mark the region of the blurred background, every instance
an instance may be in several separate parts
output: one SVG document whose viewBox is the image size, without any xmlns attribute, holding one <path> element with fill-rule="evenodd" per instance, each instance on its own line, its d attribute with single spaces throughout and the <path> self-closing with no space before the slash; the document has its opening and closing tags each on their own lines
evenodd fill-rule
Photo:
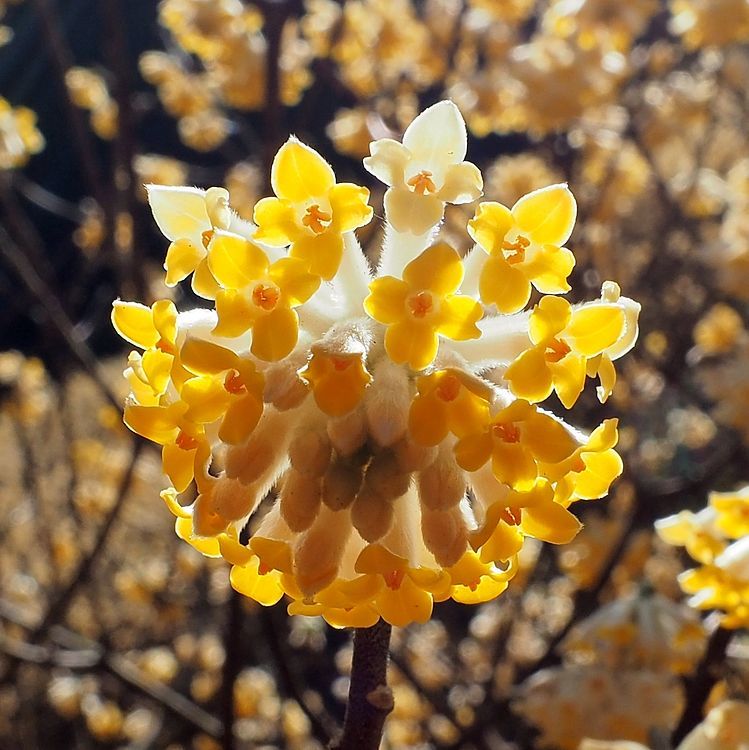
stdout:
<svg viewBox="0 0 749 750">
<path fill-rule="evenodd" d="M 167 244 L 151 218 L 142 184 L 226 186 L 235 210 L 249 220 L 256 200 L 269 194 L 269 165 L 279 145 L 293 132 L 331 161 L 339 180 L 370 186 L 376 219 L 359 233 L 365 250 L 375 259 L 382 232 L 382 192 L 361 165 L 371 140 L 399 135 L 418 111 L 447 96 L 459 106 L 469 127 L 469 158 L 485 174 L 484 198 L 509 205 L 534 188 L 567 180 L 579 203 L 572 284 L 579 299 L 595 297 L 608 278 L 642 304 L 640 343 L 623 362 L 614 395 L 604 407 L 586 393 L 570 420 L 589 429 L 606 416 L 619 416 L 625 473 L 607 500 L 585 504 L 583 532 L 566 548 L 525 544 L 521 571 L 504 597 L 476 608 L 443 602 L 429 623 L 394 633 L 391 679 L 396 699 L 384 740 L 388 748 L 577 749 L 585 739 L 637 741 L 654 750 L 672 749 L 701 718 L 702 704 L 746 696 L 749 685 L 748 647 L 738 631 L 715 630 L 685 604 L 676 577 L 690 562 L 654 533 L 655 519 L 706 506 L 709 491 L 730 491 L 749 481 L 749 336 L 745 328 L 749 295 L 749 3 L 745 0 L 484 0 L 162 0 L 0 0 L 0 668 L 0 748 L 16 748 L 324 748 L 344 716 L 350 637 L 314 618 L 288 617 L 282 605 L 265 609 L 231 592 L 226 563 L 206 558 L 178 539 L 157 491 L 163 486 L 158 451 L 130 434 L 120 421 L 127 351 L 110 326 L 111 300 L 173 298 L 181 308 L 206 302 L 164 286 L 162 266 Z M 443 233 L 461 252 L 468 249 L 465 225 L 476 207 L 448 205 Z"/>
</svg>

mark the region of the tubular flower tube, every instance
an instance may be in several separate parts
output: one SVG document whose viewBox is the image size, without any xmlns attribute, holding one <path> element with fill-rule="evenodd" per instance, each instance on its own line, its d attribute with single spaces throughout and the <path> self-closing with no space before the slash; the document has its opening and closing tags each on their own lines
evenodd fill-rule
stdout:
<svg viewBox="0 0 749 750">
<path fill-rule="evenodd" d="M 465 162 L 465 125 L 455 105 L 445 101 L 427 110 L 407 130 L 403 142 L 375 142 L 367 168 L 387 182 L 385 249 L 379 271 L 373 274 L 353 232 L 371 218 L 366 188 L 336 183 L 331 169 L 315 151 L 291 138 L 274 159 L 272 181 L 275 194 L 255 206 L 255 226 L 237 219 L 221 192 L 185 188 L 151 189 L 151 205 L 158 223 L 173 245 L 167 265 L 168 283 L 199 275 L 216 309 L 179 312 L 165 299 L 150 307 L 117 300 L 112 316 L 116 330 L 141 351 L 131 353 L 126 374 L 131 390 L 124 412 L 128 427 L 162 446 L 164 469 L 172 484 L 161 493 L 179 536 L 207 556 L 222 557 L 232 565 L 230 580 L 236 590 L 266 606 L 288 597 L 292 614 L 320 615 L 336 627 L 369 626 L 381 617 L 398 626 L 428 620 L 437 601 L 480 603 L 500 595 L 510 584 L 527 536 L 561 545 L 572 539 L 582 526 L 571 509 L 576 501 L 601 498 L 621 471 L 615 420 L 607 420 L 588 436 L 535 404 L 570 380 L 561 354 L 551 370 L 545 352 L 569 347 L 575 399 L 587 376 L 598 373 L 608 391 L 613 385 L 611 361 L 629 350 L 636 339 L 638 306 L 607 282 L 602 299 L 572 307 L 559 297 L 545 296 L 535 311 L 505 313 L 503 306 L 479 297 L 480 249 L 464 260 L 437 236 L 445 202 L 475 201 L 483 183 L 476 167 Z M 513 218 L 527 232 L 532 211 L 535 241 L 562 244 L 574 217 L 567 191 L 554 185 Z M 524 373 L 524 359 L 539 352 L 550 374 Z M 550 294 L 568 289 L 562 279 L 554 286 L 540 271 L 533 282 Z M 252 514 L 273 487 L 278 497 L 259 522 Z M 419 213 L 419 226 L 402 224 L 406 203 Z"/>
</svg>

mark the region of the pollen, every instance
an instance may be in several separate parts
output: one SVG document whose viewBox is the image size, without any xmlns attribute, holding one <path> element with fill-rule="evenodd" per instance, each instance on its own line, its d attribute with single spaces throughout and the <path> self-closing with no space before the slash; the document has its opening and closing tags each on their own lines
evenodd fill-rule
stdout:
<svg viewBox="0 0 749 750">
<path fill-rule="evenodd" d="M 502 423 L 494 425 L 492 429 L 495 436 L 504 442 L 509 443 L 518 443 L 520 440 L 520 431 L 516 424 L 509 422 L 511 423 Z"/>
<path fill-rule="evenodd" d="M 175 441 L 176 445 L 181 449 L 187 451 L 192 450 L 198 447 L 198 440 L 181 430 L 180 431 Z"/>
<path fill-rule="evenodd" d="M 279 301 L 280 293 L 277 286 L 265 283 L 258 283 L 255 287 L 252 293 L 252 302 L 258 307 L 266 311 L 270 311 L 274 309 Z"/>
<path fill-rule="evenodd" d="M 547 362 L 554 363 L 558 362 L 571 352 L 570 346 L 565 342 L 557 338 L 553 338 L 546 346 L 544 354 L 544 357 Z"/>
<path fill-rule="evenodd" d="M 319 204 L 313 204 L 308 207 L 306 212 L 301 221 L 303 225 L 311 229 L 314 233 L 319 234 L 326 230 L 332 219 L 332 215 L 321 210 Z"/>
<path fill-rule="evenodd" d="M 246 386 L 237 370 L 230 370 L 227 374 L 224 381 L 224 387 L 226 391 L 234 395 L 238 395 L 247 393 L 247 389 Z"/>
<path fill-rule="evenodd" d="M 410 312 L 413 317 L 420 319 L 422 319 L 432 312 L 434 305 L 433 297 L 428 291 L 422 291 L 408 298 L 407 304 Z"/>
<path fill-rule="evenodd" d="M 425 170 L 423 170 L 407 181 L 407 185 L 413 189 L 414 193 L 421 195 L 428 193 L 436 193 L 436 187 L 432 179 L 432 172 Z"/>
<path fill-rule="evenodd" d="M 530 243 L 528 239 L 521 235 L 512 243 L 508 242 L 502 242 L 502 250 L 509 253 L 504 259 L 511 265 L 525 261 L 525 252 Z"/>
</svg>

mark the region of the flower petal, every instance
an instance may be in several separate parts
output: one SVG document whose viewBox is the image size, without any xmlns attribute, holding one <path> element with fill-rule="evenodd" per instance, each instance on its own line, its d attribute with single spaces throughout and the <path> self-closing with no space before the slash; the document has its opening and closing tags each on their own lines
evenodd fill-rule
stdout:
<svg viewBox="0 0 749 750">
<path fill-rule="evenodd" d="M 551 394 L 553 387 L 552 373 L 545 358 L 543 348 L 533 347 L 520 354 L 512 363 L 505 373 L 504 377 L 509 383 L 509 387 L 513 394 L 519 398 L 525 399 L 532 403 L 537 403 L 544 400 Z"/>
<path fill-rule="evenodd" d="M 399 142 L 388 138 L 383 138 L 370 143 L 370 150 L 371 156 L 364 158 L 363 162 L 364 168 L 388 186 L 400 185 L 404 184 L 404 168 L 410 156 L 408 149 Z"/>
<path fill-rule="evenodd" d="M 111 319 L 115 329 L 121 337 L 138 347 L 145 349 L 155 346 L 161 337 L 154 326 L 152 309 L 139 303 L 116 300 L 113 304 Z"/>
<path fill-rule="evenodd" d="M 333 186 L 328 196 L 332 213 L 332 222 L 331 229 L 336 232 L 343 233 L 363 226 L 369 222 L 373 215 L 373 208 L 368 205 L 369 189 L 350 183 L 341 183 Z"/>
<path fill-rule="evenodd" d="M 549 363 L 548 367 L 551 372 L 555 390 L 562 404 L 568 409 L 572 407 L 580 395 L 584 387 L 586 374 L 586 361 L 584 356 L 570 353 L 557 363 Z"/>
<path fill-rule="evenodd" d="M 217 336 L 231 338 L 240 336 L 252 327 L 257 313 L 256 309 L 243 293 L 232 290 L 220 290 L 216 296 L 216 309 L 218 321 L 212 332 Z"/>
<path fill-rule="evenodd" d="M 215 232 L 208 247 L 208 265 L 213 275 L 220 285 L 228 289 L 241 289 L 266 275 L 269 263 L 265 252 L 255 244 L 240 236 L 223 232 Z"/>
<path fill-rule="evenodd" d="M 281 290 L 282 298 L 287 306 L 294 307 L 304 303 L 316 292 L 320 285 L 320 277 L 307 271 L 307 264 L 298 258 L 286 257 L 278 260 L 271 267 L 269 273 L 270 278 Z"/>
<path fill-rule="evenodd" d="M 298 340 L 298 317 L 295 311 L 287 307 L 280 306 L 267 314 L 258 318 L 253 327 L 253 336 L 251 348 L 251 352 L 260 359 L 272 362 L 277 361 L 285 357 L 292 351 Z"/>
<path fill-rule="evenodd" d="M 296 212 L 291 202 L 273 197 L 266 197 L 257 202 L 254 208 L 253 219 L 258 227 L 254 235 L 254 240 L 273 246 L 284 246 L 290 244 L 295 237 L 301 236 L 302 231 L 297 222 Z"/>
<path fill-rule="evenodd" d="M 438 333 L 448 338 L 461 341 L 480 337 L 481 333 L 476 324 L 483 316 L 483 309 L 480 303 L 467 295 L 450 295 L 441 301 L 439 317 Z"/>
<path fill-rule="evenodd" d="M 448 167 L 442 187 L 437 193 L 437 197 L 443 201 L 454 204 L 462 204 L 472 202 L 481 196 L 483 188 L 483 178 L 479 169 L 473 164 L 468 161 Z"/>
<path fill-rule="evenodd" d="M 184 492 L 193 480 L 194 472 L 194 464 L 195 450 L 185 450 L 174 444 L 165 444 L 162 450 L 162 463 L 164 472 L 169 478 L 173 486 L 178 493 Z"/>
<path fill-rule="evenodd" d="M 309 273 L 329 281 L 334 277 L 338 270 L 343 255 L 344 245 L 343 237 L 339 233 L 329 230 L 317 235 L 305 236 L 299 238 L 294 241 L 290 249 L 290 257 L 303 260 Z"/>
<path fill-rule="evenodd" d="M 408 294 L 408 285 L 403 281 L 391 276 L 383 276 L 372 281 L 369 285 L 370 293 L 363 303 L 364 308 L 368 315 L 378 322 L 388 325 L 401 321 L 406 313 L 405 305 Z"/>
<path fill-rule="evenodd" d="M 256 426 L 263 412 L 263 404 L 262 399 L 249 392 L 245 396 L 231 399 L 220 427 L 218 435 L 221 441 L 230 445 L 237 445 L 245 442 Z"/>
<path fill-rule="evenodd" d="M 167 239 L 173 241 L 183 238 L 191 240 L 196 246 L 200 242 L 202 232 L 212 229 L 207 210 L 204 190 L 192 187 L 179 187 L 156 185 L 146 185 L 148 200 L 155 220 L 159 228 Z"/>
<path fill-rule="evenodd" d="M 555 337 L 565 329 L 571 317 L 571 308 L 569 302 L 561 297 L 545 296 L 540 301 L 532 310 L 529 322 L 529 335 L 534 344 L 545 342 Z"/>
<path fill-rule="evenodd" d="M 531 286 L 525 275 L 520 269 L 508 264 L 501 255 L 493 255 L 485 261 L 479 279 L 479 293 L 482 301 L 488 305 L 494 304 L 501 313 L 510 314 L 517 312 L 524 308 L 530 298 Z"/>
<path fill-rule="evenodd" d="M 442 218 L 444 211 L 444 202 L 434 195 L 428 194 L 421 195 L 402 188 L 394 187 L 387 190 L 384 197 L 384 207 L 387 221 L 399 232 L 407 232 L 419 236 L 423 235 L 430 229 L 438 224 Z"/>
<path fill-rule="evenodd" d="M 479 204 L 475 215 L 468 223 L 467 229 L 471 237 L 485 250 L 491 254 L 501 252 L 504 239 L 514 222 L 510 209 L 497 202 L 483 202 Z"/>
<path fill-rule="evenodd" d="M 579 520 L 568 510 L 559 504 L 553 501 L 546 504 L 523 509 L 521 527 L 526 534 L 540 540 L 556 544 L 565 544 L 570 542 L 576 537 L 582 526 Z"/>
<path fill-rule="evenodd" d="M 198 246 L 186 238 L 179 238 L 170 244 L 165 258 L 164 267 L 166 274 L 165 284 L 171 288 L 194 272 L 199 263 L 206 255 L 206 251 L 202 244 Z"/>
<path fill-rule="evenodd" d="M 444 100 L 433 105 L 422 112 L 413 120 L 404 133 L 402 144 L 411 152 L 413 160 L 437 168 L 459 163 L 464 160 L 467 148 L 467 135 L 465 123 L 459 109 L 452 101 Z"/>
<path fill-rule="evenodd" d="M 405 267 L 403 273 L 403 279 L 409 286 L 412 292 L 428 290 L 442 296 L 455 293 L 461 283 L 465 272 L 459 255 L 454 249 L 444 242 L 439 242 L 426 249 Z"/>
<path fill-rule="evenodd" d="M 391 360 L 397 364 L 407 363 L 413 370 L 423 370 L 433 362 L 438 350 L 439 338 L 431 326 L 405 321 L 388 326 L 385 335 L 385 348 Z"/>
<path fill-rule="evenodd" d="M 569 341 L 575 351 L 588 357 L 592 357 L 604 351 L 618 341 L 625 331 L 625 313 L 619 306 L 611 304 L 598 304 L 594 303 L 574 310 L 569 323 L 564 331 L 564 335 Z"/>
<path fill-rule="evenodd" d="M 568 240 L 574 226 L 577 210 L 575 199 L 565 182 L 536 190 L 520 198 L 512 208 L 512 215 L 521 234 L 525 235 L 534 243 L 561 246 Z"/>
<path fill-rule="evenodd" d="M 271 184 L 275 194 L 282 199 L 286 199 L 294 203 L 303 203 L 311 199 L 326 196 L 335 183 L 335 176 L 331 167 L 316 151 L 292 136 L 279 150 L 274 158 L 271 170 Z"/>
</svg>

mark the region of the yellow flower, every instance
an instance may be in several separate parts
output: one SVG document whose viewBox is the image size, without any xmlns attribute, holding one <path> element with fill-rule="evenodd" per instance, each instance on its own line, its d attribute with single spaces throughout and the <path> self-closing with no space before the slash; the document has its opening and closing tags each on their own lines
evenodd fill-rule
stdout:
<svg viewBox="0 0 749 750">
<path fill-rule="evenodd" d="M 685 547 L 688 554 L 695 560 L 704 564 L 710 564 L 728 545 L 716 526 L 717 514 L 713 508 L 708 507 L 696 514 L 686 510 L 656 521 L 655 528 L 659 537 L 668 544 Z"/>
<path fill-rule="evenodd" d="M 615 381 L 615 373 L 611 359 L 615 356 L 621 356 L 622 343 L 631 331 L 625 306 L 617 301 L 608 302 L 604 299 L 574 308 L 562 297 L 545 296 L 531 312 L 529 334 L 532 346 L 517 357 L 504 374 L 514 395 L 534 403 L 544 400 L 554 390 L 565 407 L 570 408 L 583 390 L 586 375 L 599 375 L 602 383 L 598 397 L 603 401 L 609 396 Z"/>
<path fill-rule="evenodd" d="M 540 292 L 554 294 L 569 291 L 568 277 L 574 266 L 574 257 L 569 250 L 561 246 L 569 239 L 576 217 L 576 201 L 565 184 L 558 184 L 533 191 L 518 200 L 510 210 L 497 202 L 481 203 L 474 218 L 468 224 L 469 235 L 490 255 L 483 265 L 479 281 L 479 289 L 482 301 L 487 305 L 495 304 L 501 313 L 514 313 L 525 307 L 531 295 L 531 284 Z"/>
<path fill-rule="evenodd" d="M 290 257 L 303 260 L 310 273 L 330 281 L 336 273 L 342 258 L 344 244 L 342 235 L 368 223 L 372 216 L 372 209 L 367 204 L 369 193 L 368 189 L 348 183 L 336 183 L 333 170 L 317 152 L 294 138 L 290 138 L 280 149 L 272 163 L 271 184 L 276 197 L 262 198 L 255 207 L 254 218 L 258 228 L 254 239 L 272 246 L 290 246 Z"/>
<path fill-rule="evenodd" d="M 477 166 L 465 161 L 467 142 L 465 123 L 457 107 L 450 101 L 442 101 L 430 107 L 416 117 L 405 131 L 402 144 L 392 139 L 380 139 L 370 144 L 371 156 L 364 159 L 364 167 L 389 187 L 385 195 L 385 205 L 388 221 L 399 231 L 422 235 L 442 219 L 445 203 L 461 204 L 473 201 L 481 195 L 483 180 Z"/>
<path fill-rule="evenodd" d="M 476 377 L 470 375 L 460 370 L 450 368 L 419 377 L 416 381 L 418 393 L 413 399 L 409 412 L 409 432 L 413 440 L 420 445 L 429 446 L 438 445 L 450 433 L 459 438 L 479 430 L 488 418 L 492 392 L 490 386 Z"/>
<path fill-rule="evenodd" d="M 402 280 L 391 276 L 380 277 L 370 284 L 370 294 L 364 301 L 364 309 L 375 320 L 387 326 L 384 342 L 388 355 L 395 364 L 408 363 L 413 370 L 422 370 L 431 364 L 437 354 L 439 335 L 456 340 L 465 340 L 480 337 L 480 332 L 475 323 L 483 316 L 483 310 L 478 302 L 467 296 L 455 294 L 462 281 L 464 272 L 460 258 L 456 251 L 444 243 L 439 243 L 427 249 L 405 267 Z"/>
<path fill-rule="evenodd" d="M 315 401 L 320 409 L 329 416 L 337 417 L 348 413 L 360 403 L 366 388 L 372 381 L 372 377 L 366 368 L 361 353 L 327 353 L 313 347 L 311 357 L 306 366 L 299 371 L 300 378 L 311 387 Z"/>
<path fill-rule="evenodd" d="M 710 493 L 709 504 L 717 513 L 714 526 L 729 539 L 738 539 L 749 534 L 749 486 L 735 492 L 721 493 Z"/>
<path fill-rule="evenodd" d="M 171 241 L 164 264 L 167 286 L 174 286 L 193 273 L 192 286 L 197 295 L 210 299 L 214 298 L 219 288 L 208 267 L 207 260 L 207 246 L 216 229 L 227 230 L 232 223 L 232 213 L 229 207 L 229 193 L 225 188 L 215 187 L 204 190 L 198 188 L 146 185 L 149 202 L 155 221 L 166 238 Z"/>
<path fill-rule="evenodd" d="M 458 464 L 467 471 L 476 472 L 491 458 L 493 475 L 500 481 L 519 491 L 527 491 L 533 487 L 539 475 L 539 463 L 558 463 L 568 458 L 577 446 L 575 439 L 562 423 L 523 400 L 517 400 L 498 412 L 491 420 L 487 420 L 480 431 L 461 438 L 455 446 L 455 454 Z"/>
<path fill-rule="evenodd" d="M 294 309 L 308 300 L 319 286 L 320 279 L 307 271 L 306 264 L 296 258 L 284 257 L 271 264 L 267 256 L 258 246 L 242 237 L 217 230 L 210 241 L 208 260 L 210 270 L 220 286 L 215 296 L 218 319 L 214 332 L 217 336 L 235 338 L 252 329 L 251 352 L 259 358 L 268 361 L 276 361 L 287 356 L 298 342 L 298 316 Z"/>
</svg>

